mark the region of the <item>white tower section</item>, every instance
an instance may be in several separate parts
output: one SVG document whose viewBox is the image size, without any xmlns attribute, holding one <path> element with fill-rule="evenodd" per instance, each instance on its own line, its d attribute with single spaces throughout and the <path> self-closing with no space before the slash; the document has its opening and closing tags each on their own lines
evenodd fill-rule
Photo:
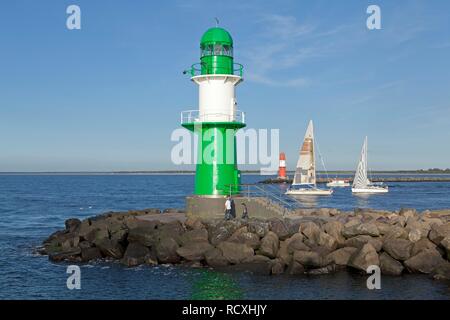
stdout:
<svg viewBox="0 0 450 320">
<path fill-rule="evenodd" d="M 241 76 L 233 75 L 201 75 L 192 77 L 191 80 L 199 85 L 199 122 L 232 122 L 237 120 L 238 111 L 235 92 L 235 88 L 242 80 Z M 243 116 L 241 112 L 240 116 Z"/>
</svg>

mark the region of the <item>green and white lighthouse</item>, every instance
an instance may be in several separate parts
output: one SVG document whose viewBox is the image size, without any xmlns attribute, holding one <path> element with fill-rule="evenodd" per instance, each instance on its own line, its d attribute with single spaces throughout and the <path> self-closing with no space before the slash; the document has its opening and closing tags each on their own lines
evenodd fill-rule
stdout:
<svg viewBox="0 0 450 320">
<path fill-rule="evenodd" d="M 237 166 L 236 143 L 235 133 L 241 128 L 245 127 L 245 114 L 238 110 L 235 92 L 235 88 L 242 80 L 243 65 L 234 63 L 233 56 L 233 41 L 231 35 L 224 29 L 217 26 L 206 31 L 202 37 L 200 45 L 201 53 L 200 63 L 193 64 L 185 73 L 190 73 L 192 81 L 199 86 L 199 109 L 182 112 L 181 119 L 182 126 L 195 133 L 198 137 L 198 143 L 195 185 L 195 194 L 199 196 L 220 196 L 239 193 L 240 173 Z"/>
</svg>

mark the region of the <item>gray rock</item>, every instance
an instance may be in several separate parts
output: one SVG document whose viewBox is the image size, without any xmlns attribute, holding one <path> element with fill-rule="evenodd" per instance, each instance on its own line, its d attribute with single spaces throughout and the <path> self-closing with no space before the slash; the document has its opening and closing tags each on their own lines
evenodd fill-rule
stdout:
<svg viewBox="0 0 450 320">
<path fill-rule="evenodd" d="M 298 275 L 303 274 L 305 273 L 305 269 L 303 265 L 293 259 L 289 265 L 288 270 L 287 268 L 287 273 L 291 275 Z"/>
<path fill-rule="evenodd" d="M 65 226 L 67 231 L 68 230 L 70 232 L 75 232 L 81 224 L 81 221 L 78 219 L 77 219 L 71 218 L 73 219 L 67 219 L 65 222 Z"/>
<path fill-rule="evenodd" d="M 370 222 L 368 223 L 363 223 L 344 228 L 342 232 L 343 236 L 348 239 L 349 238 L 354 237 L 360 235 L 367 235 L 375 237 L 379 237 L 380 233 L 375 223 Z"/>
<path fill-rule="evenodd" d="M 330 221 L 323 225 L 323 230 L 328 234 L 334 238 L 337 242 L 339 246 L 343 246 L 345 242 L 345 239 L 342 234 L 344 227 L 343 223 L 342 223 L 338 221 Z"/>
<path fill-rule="evenodd" d="M 338 243 L 336 239 L 328 234 L 324 232 L 320 232 L 317 241 L 318 246 L 324 247 L 325 248 L 330 251 L 334 251 L 338 246 Z"/>
<path fill-rule="evenodd" d="M 445 261 L 437 250 L 429 249 L 421 252 L 405 261 L 404 263 L 408 270 L 413 273 L 423 273 L 427 274 L 431 273 L 441 264 L 445 262 Z"/>
<path fill-rule="evenodd" d="M 396 276 L 401 275 L 404 269 L 403 265 L 398 261 L 393 258 L 389 255 L 387 253 L 383 252 L 379 257 L 380 261 L 380 267 L 383 274 Z"/>
<path fill-rule="evenodd" d="M 310 249 L 307 245 L 303 243 L 304 238 L 302 234 L 298 233 L 296 233 L 290 238 L 286 240 L 287 252 L 289 254 L 293 254 L 293 252 L 298 251 L 310 251 Z M 280 247 L 281 249 L 281 244 Z"/>
<path fill-rule="evenodd" d="M 240 263 L 254 255 L 254 250 L 250 247 L 244 244 L 240 244 L 226 241 L 221 243 L 216 247 L 221 250 L 224 258 L 231 264 L 236 264 Z"/>
<path fill-rule="evenodd" d="M 214 248 L 204 253 L 206 254 L 205 255 L 205 259 L 207 264 L 212 267 L 221 267 L 225 266 L 229 264 L 228 260 L 224 257 L 221 250 L 216 248 Z"/>
<path fill-rule="evenodd" d="M 316 252 L 312 251 L 295 251 L 293 255 L 293 259 L 304 267 L 317 268 L 324 266 L 324 260 L 320 254 Z"/>
<path fill-rule="evenodd" d="M 241 227 L 240 223 L 236 221 L 222 221 L 217 224 L 218 225 L 213 226 L 209 226 L 208 230 L 209 236 L 209 240 L 212 245 L 217 245 L 221 242 L 228 240 L 228 239 L 235 231 Z"/>
<path fill-rule="evenodd" d="M 358 249 L 359 248 L 351 247 L 346 247 L 339 249 L 331 253 L 326 257 L 326 261 L 329 263 L 333 263 L 337 265 L 341 265 L 344 266 L 348 265 L 348 262 L 350 258 Z"/>
<path fill-rule="evenodd" d="M 390 230 L 385 234 L 384 238 L 387 239 L 398 239 L 396 238 L 404 239 L 408 239 L 408 233 L 404 228 L 397 226 L 392 226 Z"/>
<path fill-rule="evenodd" d="M 446 251 L 447 259 L 448 260 L 450 260 L 450 236 L 448 236 L 442 240 L 440 244 Z"/>
<path fill-rule="evenodd" d="M 381 251 L 383 244 L 383 242 L 379 239 L 381 238 L 374 238 L 370 236 L 366 235 L 361 235 L 349 239 L 345 241 L 345 246 L 348 247 L 362 248 L 365 244 L 369 243 L 375 248 L 377 252 Z"/>
<path fill-rule="evenodd" d="M 173 238 L 169 237 L 164 237 L 159 240 L 154 247 L 155 249 L 156 256 L 159 262 L 163 264 L 169 263 L 172 264 L 177 263 L 180 261 L 180 257 L 177 253 L 177 250 L 179 247 L 178 243 Z"/>
<path fill-rule="evenodd" d="M 374 247 L 370 243 L 366 243 L 363 247 L 359 249 L 349 258 L 348 265 L 349 266 L 362 271 L 366 272 L 368 267 L 372 265 L 380 265 L 379 257 Z"/>
<path fill-rule="evenodd" d="M 438 246 L 446 237 L 450 236 L 450 222 L 446 223 L 441 225 L 434 224 L 431 226 L 431 230 L 429 234 L 429 239 Z"/>
<path fill-rule="evenodd" d="M 436 280 L 450 280 L 450 263 L 446 262 L 439 265 L 434 269 L 433 274 L 433 278 Z"/>
<path fill-rule="evenodd" d="M 423 238 L 421 239 L 415 243 L 413 245 L 411 252 L 411 256 L 414 256 L 421 252 L 426 250 L 431 249 L 435 250 L 436 249 L 436 245 L 432 242 L 426 238 Z"/>
<path fill-rule="evenodd" d="M 122 259 L 121 258 L 121 263 L 129 267 L 132 267 L 140 265 L 146 263 L 146 261 L 151 260 L 153 259 L 150 250 L 146 247 L 139 243 L 133 242 L 127 246 L 127 247 Z"/>
<path fill-rule="evenodd" d="M 277 256 L 279 244 L 279 240 L 277 235 L 274 232 L 270 231 L 264 237 L 261 241 L 259 251 L 261 254 L 266 256 L 270 258 L 274 258 Z"/>
<path fill-rule="evenodd" d="M 188 217 L 186 221 L 185 220 L 185 225 L 188 230 L 192 230 L 201 229 L 205 228 L 205 226 L 201 221 L 200 219 L 193 217 Z"/>
<path fill-rule="evenodd" d="M 413 245 L 413 243 L 408 240 L 402 239 L 386 239 L 384 242 L 383 247 L 384 251 L 385 251 L 392 257 L 397 260 L 404 261 L 410 258 Z"/>
<path fill-rule="evenodd" d="M 249 232 L 257 234 L 260 238 L 264 237 L 269 230 L 269 223 L 263 221 L 257 220 L 252 220 L 248 222 L 248 230 Z"/>
<path fill-rule="evenodd" d="M 233 233 L 233 235 L 226 241 L 245 244 L 254 249 L 257 249 L 260 245 L 260 241 L 261 243 L 259 236 L 254 233 L 248 232 L 248 227 L 246 226 L 239 229 Z"/>
<path fill-rule="evenodd" d="M 271 231 L 276 234 L 279 239 L 281 240 L 285 240 L 291 236 L 290 229 L 288 225 L 286 224 L 284 220 L 279 219 L 275 218 L 275 219 L 270 220 L 270 231 Z"/>
<path fill-rule="evenodd" d="M 307 221 L 309 222 L 302 222 L 299 227 L 299 232 L 300 232 L 312 243 L 317 243 L 321 231 L 319 226 L 313 222 Z"/>
<path fill-rule="evenodd" d="M 81 249 L 81 259 L 83 262 L 87 262 L 93 260 L 101 259 L 102 257 L 100 250 L 96 247 L 88 247 L 90 248 L 85 248 Z"/>
<path fill-rule="evenodd" d="M 208 231 L 204 228 L 199 228 L 201 229 L 196 229 L 188 231 L 182 234 L 180 238 L 180 244 L 183 246 L 190 245 L 188 244 L 199 242 L 208 242 Z"/>
<path fill-rule="evenodd" d="M 277 258 L 282 261 L 285 265 L 290 265 L 290 264 L 292 260 L 292 253 L 289 253 L 288 248 L 288 244 L 289 246 L 288 240 L 284 241 L 282 241 L 280 242 L 280 246 L 277 254 Z"/>
<path fill-rule="evenodd" d="M 271 266 L 271 273 L 272 275 L 276 275 L 283 274 L 285 270 L 285 264 L 279 259 L 275 259 Z"/>
<path fill-rule="evenodd" d="M 142 226 L 131 229 L 128 234 L 128 238 L 127 238 L 129 242 L 134 242 L 142 244 L 144 246 L 154 246 L 157 240 L 157 229 L 156 229 L 158 225 L 156 223 L 151 225 L 146 226 Z"/>
<path fill-rule="evenodd" d="M 415 209 L 407 208 L 402 208 L 399 212 L 399 216 L 401 216 L 407 219 L 410 218 L 418 218 L 418 215 Z"/>
<path fill-rule="evenodd" d="M 197 242 L 189 243 L 177 249 L 176 252 L 178 255 L 189 261 L 200 261 L 204 259 L 205 259 L 205 253 L 214 248 L 213 247 L 213 246 L 206 241 L 202 241 L 204 242 Z"/>
<path fill-rule="evenodd" d="M 124 251 L 123 247 L 122 246 L 119 242 L 113 240 L 105 239 L 96 243 L 96 246 L 99 250 L 104 256 L 109 257 L 116 259 L 120 259 L 123 257 Z"/>
<path fill-rule="evenodd" d="M 53 251 L 48 253 L 49 255 L 49 260 L 56 262 L 67 261 L 77 261 L 82 259 L 78 256 L 81 254 L 81 249 L 78 247 L 74 248 L 72 248 L 68 250 L 60 251 Z"/>
</svg>

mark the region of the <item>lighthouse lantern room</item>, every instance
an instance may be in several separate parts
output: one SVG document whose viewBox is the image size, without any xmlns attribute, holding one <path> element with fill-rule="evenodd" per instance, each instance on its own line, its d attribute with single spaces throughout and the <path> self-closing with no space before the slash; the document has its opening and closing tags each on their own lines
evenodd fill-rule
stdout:
<svg viewBox="0 0 450 320">
<path fill-rule="evenodd" d="M 242 76 L 243 66 L 233 62 L 233 41 L 231 35 L 224 29 L 217 26 L 206 31 L 201 39 L 200 47 L 201 55 L 200 62 L 193 65 L 185 73 L 191 74 L 191 80 L 199 86 L 199 109 L 181 112 L 181 125 L 198 135 L 198 142 L 195 188 L 195 194 L 201 196 L 222 196 L 228 194 L 239 194 L 240 172 L 237 167 L 236 142 L 235 133 L 241 128 L 245 127 L 245 114 L 237 109 L 237 102 L 234 88 L 243 80 Z"/>
</svg>

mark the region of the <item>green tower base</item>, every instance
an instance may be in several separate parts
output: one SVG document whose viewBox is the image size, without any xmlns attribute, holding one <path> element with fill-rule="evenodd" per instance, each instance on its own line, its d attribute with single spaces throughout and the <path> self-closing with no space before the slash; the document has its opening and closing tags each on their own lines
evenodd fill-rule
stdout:
<svg viewBox="0 0 450 320">
<path fill-rule="evenodd" d="M 235 195 L 240 193 L 240 172 L 237 166 L 236 143 L 236 132 L 241 128 L 245 127 L 245 124 L 240 122 L 201 122 L 196 123 L 186 123 L 182 126 L 196 134 L 199 138 L 195 183 L 195 194 L 201 196 L 224 196 L 229 194 Z"/>
</svg>

